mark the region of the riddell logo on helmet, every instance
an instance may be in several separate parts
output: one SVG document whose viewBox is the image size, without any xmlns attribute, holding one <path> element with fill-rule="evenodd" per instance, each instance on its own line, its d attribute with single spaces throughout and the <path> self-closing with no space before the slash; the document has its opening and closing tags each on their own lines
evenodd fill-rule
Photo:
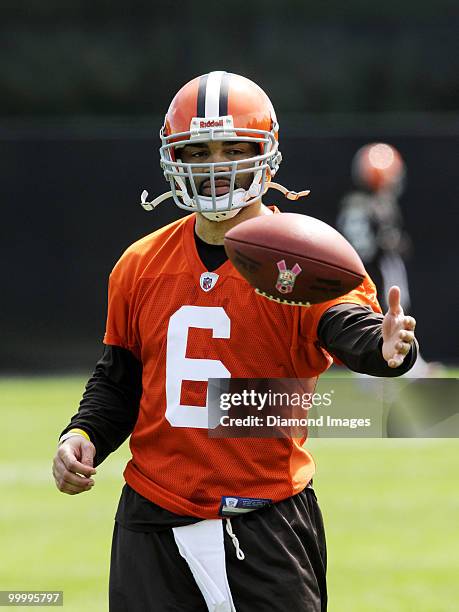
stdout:
<svg viewBox="0 0 459 612">
<path fill-rule="evenodd" d="M 212 119 L 213 120 L 204 121 L 200 121 L 200 128 L 223 127 L 224 124 L 223 119 L 216 120 Z"/>
</svg>

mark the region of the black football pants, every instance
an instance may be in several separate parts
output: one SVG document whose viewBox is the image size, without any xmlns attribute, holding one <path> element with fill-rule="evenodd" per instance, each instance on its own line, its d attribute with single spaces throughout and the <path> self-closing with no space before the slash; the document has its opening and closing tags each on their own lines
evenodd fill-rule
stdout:
<svg viewBox="0 0 459 612">
<path fill-rule="evenodd" d="M 233 530 L 245 555 L 244 561 L 238 560 L 232 541 L 226 532 L 224 537 L 227 577 L 237 612 L 322 612 L 327 610 L 326 573 L 326 546 L 322 518 L 313 488 L 308 487 L 301 493 L 264 509 L 231 519 Z M 113 536 L 109 590 L 110 612 L 207 612 L 207 607 L 187 563 L 180 555 L 171 528 L 149 533 L 128 530 L 116 522 Z"/>
</svg>

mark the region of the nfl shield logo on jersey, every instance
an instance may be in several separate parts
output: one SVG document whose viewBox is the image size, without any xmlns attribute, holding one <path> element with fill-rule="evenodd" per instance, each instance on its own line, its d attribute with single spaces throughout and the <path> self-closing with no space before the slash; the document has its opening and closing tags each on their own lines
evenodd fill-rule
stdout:
<svg viewBox="0 0 459 612">
<path fill-rule="evenodd" d="M 238 498 L 226 497 L 225 500 L 226 506 L 231 508 L 235 508 L 237 506 L 238 502 Z"/>
<path fill-rule="evenodd" d="M 207 292 L 211 290 L 215 285 L 219 277 L 219 275 L 215 273 L 211 272 L 206 272 L 201 274 L 200 281 L 200 285 L 203 290 Z"/>
</svg>

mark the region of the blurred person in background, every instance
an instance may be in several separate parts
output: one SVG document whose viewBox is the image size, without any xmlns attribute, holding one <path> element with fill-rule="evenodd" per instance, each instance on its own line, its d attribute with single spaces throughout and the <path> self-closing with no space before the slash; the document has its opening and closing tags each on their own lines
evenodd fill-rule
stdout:
<svg viewBox="0 0 459 612">
<path fill-rule="evenodd" d="M 405 312 L 409 312 L 411 308 L 410 294 L 406 262 L 412 251 L 412 242 L 404 227 L 402 211 L 399 200 L 403 193 L 406 179 L 406 166 L 398 150 L 390 144 L 379 142 L 364 145 L 355 154 L 352 161 L 351 172 L 356 189 L 345 196 L 340 204 L 336 225 L 338 229 L 349 241 L 357 251 L 377 289 L 378 298 L 384 308 L 388 307 L 386 297 L 389 288 L 394 284 L 401 288 L 401 304 Z M 419 354 L 416 364 L 407 375 L 413 377 L 426 377 L 439 373 L 441 369 L 437 363 L 428 364 Z"/>
<path fill-rule="evenodd" d="M 356 153 L 352 161 L 352 178 L 357 189 L 346 195 L 341 202 L 336 226 L 355 248 L 363 262 L 367 271 L 376 285 L 381 303 L 385 305 L 385 294 L 389 287 L 395 284 L 400 287 L 403 297 L 402 307 L 407 311 L 410 306 L 410 299 L 405 261 L 411 250 L 411 241 L 403 226 L 403 219 L 399 199 L 403 192 L 406 173 L 404 161 L 398 151 L 391 145 L 384 143 L 373 143 L 361 147 Z"/>
<path fill-rule="evenodd" d="M 127 249 L 111 272 L 103 355 L 86 387 L 79 409 L 62 433 L 52 469 L 58 490 L 71 495 L 91 490 L 96 467 L 129 436 L 132 456 L 124 472 L 125 483 L 116 515 L 112 547 L 109 594 L 111 612 L 179 611 L 183 612 L 324 611 L 327 607 L 325 534 L 313 485 L 314 463 L 301 438 L 209 438 L 206 400 L 208 378 L 316 378 L 331 365 L 333 354 L 352 369 L 376 376 L 399 376 L 412 367 L 417 355 L 414 318 L 403 315 L 399 288 L 390 289 L 388 312 L 383 317 L 372 281 L 367 277 L 356 289 L 337 299 L 305 308 L 273 302 L 257 295 L 229 262 L 223 244 L 226 231 L 248 218 L 281 213 L 261 201 L 269 187 L 299 198 L 272 180 L 281 162 L 276 115 L 267 94 L 250 79 L 217 70 L 190 81 L 174 96 L 161 131 L 161 164 L 171 190 L 149 203 L 143 191 L 140 202 L 148 210 L 170 197 L 190 214 L 142 238 Z"/>
</svg>

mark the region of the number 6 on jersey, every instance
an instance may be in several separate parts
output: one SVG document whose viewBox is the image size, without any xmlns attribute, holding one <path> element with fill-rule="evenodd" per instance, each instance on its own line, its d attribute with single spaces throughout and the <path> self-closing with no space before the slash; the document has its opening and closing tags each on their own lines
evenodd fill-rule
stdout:
<svg viewBox="0 0 459 612">
<path fill-rule="evenodd" d="M 231 374 L 220 360 L 187 358 L 186 355 L 189 327 L 211 329 L 213 338 L 230 338 L 231 322 L 223 307 L 183 306 L 172 315 L 169 321 L 167 337 L 166 372 L 166 400 L 167 404 L 165 416 L 169 423 L 175 427 L 208 428 L 208 396 L 205 407 L 199 406 L 184 405 L 180 403 L 182 380 L 197 381 L 206 381 L 210 378 L 231 378 Z"/>
</svg>

